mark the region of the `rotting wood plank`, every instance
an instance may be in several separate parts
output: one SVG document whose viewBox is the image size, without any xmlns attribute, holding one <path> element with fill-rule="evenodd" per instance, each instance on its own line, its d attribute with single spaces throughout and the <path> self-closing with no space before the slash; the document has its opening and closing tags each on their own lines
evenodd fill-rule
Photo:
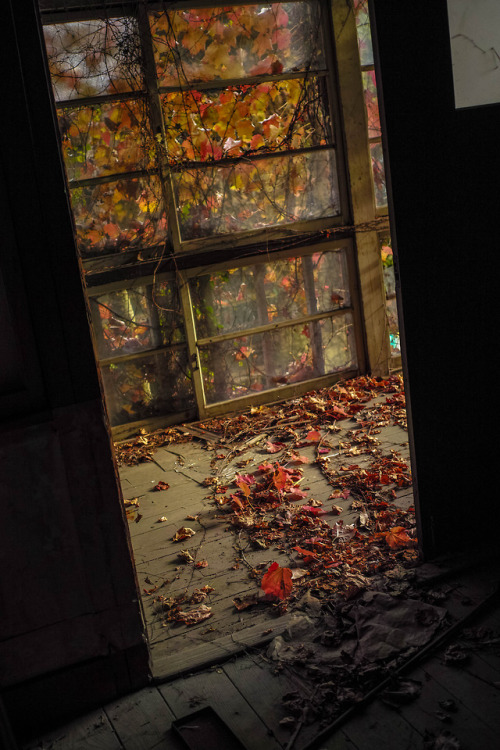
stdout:
<svg viewBox="0 0 500 750">
<path fill-rule="evenodd" d="M 277 750 L 282 747 L 269 732 L 267 728 L 258 715 L 232 683 L 222 669 L 216 669 L 178 680 L 173 684 L 162 685 L 158 689 L 175 715 L 180 718 L 208 705 L 212 707 L 248 750 Z"/>
<path fill-rule="evenodd" d="M 210 664 L 225 660 L 247 649 L 263 645 L 284 632 L 291 620 L 292 614 L 286 614 L 278 618 L 267 620 L 245 628 L 239 632 L 228 635 L 211 642 L 205 643 L 192 647 L 187 654 L 178 649 L 173 653 L 168 654 L 164 648 L 160 649 L 157 655 L 153 655 L 153 677 L 159 681 L 184 673 L 188 669 L 199 669 Z"/>
<path fill-rule="evenodd" d="M 175 739 L 171 731 L 171 722 L 175 717 L 158 690 L 154 688 L 146 688 L 140 692 L 109 704 L 105 708 L 106 714 L 115 732 L 126 750 L 151 750 L 162 740 L 165 747 L 171 747 Z"/>
<path fill-rule="evenodd" d="M 122 750 L 122 746 L 104 711 L 100 710 L 88 714 L 84 717 L 62 727 L 36 741 L 24 746 L 23 750 L 63 750 Z"/>
</svg>

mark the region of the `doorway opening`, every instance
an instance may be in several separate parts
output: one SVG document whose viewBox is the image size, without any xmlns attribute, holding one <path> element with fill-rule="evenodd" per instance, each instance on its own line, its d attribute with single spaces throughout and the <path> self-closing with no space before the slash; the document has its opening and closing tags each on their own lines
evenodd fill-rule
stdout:
<svg viewBox="0 0 500 750">
<path fill-rule="evenodd" d="M 411 498 L 408 457 L 401 455 L 403 399 L 398 327 L 375 74 L 366 1 L 324 3 L 314 0 L 208 8 L 206 3 L 104 3 L 83 9 L 78 1 L 43 0 L 42 20 L 75 228 L 107 408 L 119 458 L 147 453 L 152 462 L 122 468 L 122 488 L 130 519 L 137 570 L 145 562 L 142 589 L 155 628 L 183 622 L 206 632 L 200 648 L 213 641 L 204 588 L 196 585 L 195 599 L 170 602 L 161 579 L 187 590 L 186 582 L 212 575 L 205 557 L 193 556 L 188 541 L 195 531 L 220 548 L 226 510 L 235 515 L 240 557 L 235 562 L 233 544 L 217 554 L 223 585 L 230 589 L 227 562 L 248 568 L 256 582 L 264 558 L 281 571 L 292 569 L 269 559 L 269 543 L 282 539 L 294 513 L 285 503 L 302 501 L 297 519 L 310 533 L 293 545 L 306 566 L 323 559 L 313 540 L 320 525 L 341 549 L 371 520 L 379 547 L 409 561 L 415 557 Z M 248 497 L 258 492 L 270 495 L 273 515 L 285 514 L 280 534 L 254 536 L 256 517 Z M 322 527 L 326 500 L 346 515 Z M 366 466 L 355 460 L 332 469 L 329 458 L 363 455 Z M 330 578 L 346 568 L 337 555 L 327 561 Z M 381 455 L 375 430 L 392 428 Z M 305 482 L 325 483 L 314 498 L 303 489 Z M 237 616 L 242 623 L 251 604 L 240 602 Z M 167 556 L 173 579 L 158 572 Z M 352 420 L 347 432 L 337 434 L 342 420 Z M 251 552 L 239 543 L 245 536 L 255 545 Z"/>
</svg>

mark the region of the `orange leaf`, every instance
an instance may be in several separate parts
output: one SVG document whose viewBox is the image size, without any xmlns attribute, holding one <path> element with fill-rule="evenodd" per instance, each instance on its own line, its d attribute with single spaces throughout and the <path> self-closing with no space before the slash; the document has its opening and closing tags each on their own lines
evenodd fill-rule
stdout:
<svg viewBox="0 0 500 750">
<path fill-rule="evenodd" d="M 292 587 L 292 573 L 290 569 L 280 567 L 277 562 L 273 562 L 263 577 L 261 583 L 261 587 L 265 593 L 267 595 L 281 599 L 285 599 L 290 594 Z"/>
<path fill-rule="evenodd" d="M 399 527 L 394 527 L 389 531 L 385 533 L 385 538 L 388 545 L 393 549 L 407 546 L 413 542 L 406 532 L 405 527 L 397 526 Z"/>
<path fill-rule="evenodd" d="M 306 442 L 310 443 L 314 443 L 318 442 L 321 438 L 321 433 L 317 430 L 311 430 L 306 436 Z"/>
</svg>

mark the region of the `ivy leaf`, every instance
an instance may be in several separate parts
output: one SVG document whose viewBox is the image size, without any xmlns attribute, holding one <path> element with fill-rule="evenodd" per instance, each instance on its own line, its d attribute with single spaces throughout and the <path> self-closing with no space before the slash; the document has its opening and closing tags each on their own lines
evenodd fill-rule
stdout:
<svg viewBox="0 0 500 750">
<path fill-rule="evenodd" d="M 288 568 L 282 568 L 277 562 L 273 562 L 263 577 L 261 583 L 261 587 L 267 596 L 280 599 L 284 599 L 290 594 L 292 587 L 292 571 Z"/>
</svg>

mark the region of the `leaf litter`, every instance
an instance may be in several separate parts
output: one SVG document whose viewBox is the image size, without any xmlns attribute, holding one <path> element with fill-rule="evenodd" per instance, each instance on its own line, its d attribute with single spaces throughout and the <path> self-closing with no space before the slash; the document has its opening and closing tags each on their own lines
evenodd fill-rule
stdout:
<svg viewBox="0 0 500 750">
<path fill-rule="evenodd" d="M 273 671 L 293 670 L 314 689 L 314 700 L 309 700 L 304 711 L 304 694 L 283 696 L 284 725 L 297 733 L 302 724 L 318 721 L 324 725 L 354 704 L 406 659 L 431 640 L 446 622 L 447 611 L 436 604 L 443 598 L 419 589 L 415 572 L 419 564 L 414 506 L 398 502 L 398 491 L 411 487 L 411 470 L 406 457 L 392 447 L 387 449 L 378 437 L 385 426 L 407 427 L 402 377 L 395 375 L 385 378 L 358 377 L 277 405 L 253 407 L 246 413 L 199 422 L 195 430 L 217 436 L 218 443 L 209 446 L 215 454 L 211 462 L 212 474 L 204 480 L 221 520 L 236 536 L 237 559 L 228 569 L 248 568 L 249 579 L 256 579 L 256 591 L 233 600 L 236 612 L 263 605 L 277 616 L 290 609 L 293 618 L 285 633 L 272 639 L 265 657 Z M 213 590 L 207 586 L 172 597 L 160 595 L 155 598 L 165 624 L 196 625 L 214 615 L 205 600 Z M 131 465 L 151 459 L 157 447 L 194 439 L 182 426 L 140 436 L 117 447 L 118 462 Z M 332 489 L 326 502 L 314 498 L 304 483 L 304 467 L 314 463 Z M 396 707 L 419 696 L 420 685 L 408 681 L 396 683 L 383 697 Z M 244 554 L 253 549 L 269 550 L 271 563 L 252 565 Z M 199 567 L 207 565 L 184 550 L 178 555 L 186 563 Z M 243 456 L 248 449 L 260 450 L 261 462 L 251 471 L 252 458 Z M 183 526 L 172 539 L 182 541 L 195 532 Z M 463 653 L 449 649 L 445 660 L 459 662 Z M 286 564 L 276 562 L 276 556 L 288 558 Z M 312 459 L 302 449 L 315 453 Z"/>
</svg>

